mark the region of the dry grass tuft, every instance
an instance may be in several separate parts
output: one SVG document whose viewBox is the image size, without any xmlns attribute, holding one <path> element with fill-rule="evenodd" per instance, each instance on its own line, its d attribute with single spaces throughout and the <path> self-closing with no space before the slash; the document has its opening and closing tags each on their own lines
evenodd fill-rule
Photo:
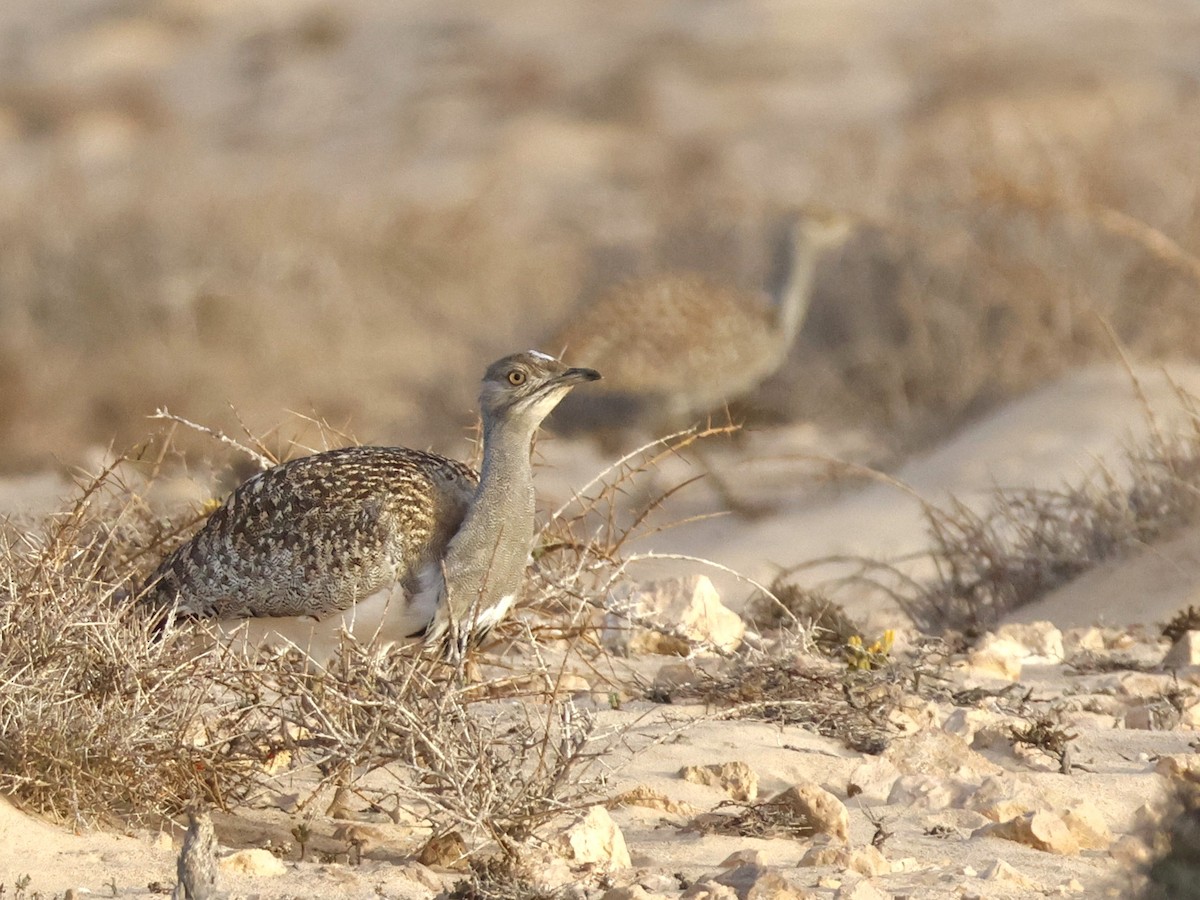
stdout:
<svg viewBox="0 0 1200 900">
<path fill-rule="evenodd" d="M 5 523 L 0 532 L 0 682 L 0 787 L 27 807 L 80 826 L 95 825 L 111 815 L 137 817 L 152 813 L 174 814 L 195 798 L 218 804 L 245 795 L 253 778 L 245 759 L 202 725 L 201 710 L 211 701 L 205 679 L 212 673 L 210 657 L 184 655 L 174 647 L 152 641 L 141 619 L 119 595 L 120 581 L 109 566 L 112 558 L 126 554 L 116 531 L 138 514 L 132 501 L 115 507 L 106 492 L 110 470 L 88 484 L 72 508 L 29 532 Z"/>
<path fill-rule="evenodd" d="M 549 818 L 579 803 L 591 790 L 589 771 L 598 750 L 592 721 L 557 689 L 563 672 L 532 653 L 519 677 L 501 676 L 477 683 L 414 651 L 387 654 L 349 641 L 334 665 L 319 668 L 295 651 L 248 653 L 238 645 L 202 647 L 184 630 L 156 642 L 127 591 L 157 559 L 203 518 L 189 512 L 178 522 L 158 520 L 121 477 L 121 462 L 91 481 L 70 509 L 29 530 L 5 523 L 0 535 L 0 786 L 27 808 L 83 826 L 176 814 L 195 801 L 233 811 L 250 793 L 269 787 L 280 767 L 312 785 L 306 804 L 330 784 L 427 824 L 435 833 L 455 832 L 496 842 L 507 853 Z M 536 645 L 527 629 L 515 635 L 528 648 Z"/>
<path fill-rule="evenodd" d="M 418 653 L 394 653 L 382 656 L 368 647 L 346 644 L 339 659 L 327 669 L 316 669 L 296 653 L 268 657 L 258 669 L 246 669 L 232 687 L 244 693 L 260 688 L 269 675 L 270 693 L 255 713 L 264 719 L 253 733 L 273 737 L 273 752 L 299 751 L 305 763 L 325 773 L 309 800 L 327 784 L 350 790 L 377 808 L 406 813 L 441 835 L 456 831 L 469 838 L 489 837 L 509 855 L 545 821 L 582 803 L 595 787 L 589 773 L 599 751 L 592 718 L 554 690 L 553 674 L 547 673 L 547 687 L 516 689 L 507 677 L 469 684 L 461 670 L 452 670 Z"/>
<path fill-rule="evenodd" d="M 735 810 L 732 814 L 713 811 L 694 820 L 689 827 L 703 834 L 717 834 L 740 837 L 767 838 L 781 837 L 796 840 L 812 837 L 817 832 L 812 822 L 800 813 L 790 804 L 766 800 L 755 803 L 745 803 L 729 800 L 719 804 L 715 810 L 730 809 Z"/>
<path fill-rule="evenodd" d="M 819 591 L 787 582 L 785 574 L 780 574 L 769 586 L 770 594 L 756 591 L 748 602 L 747 622 L 759 630 L 788 629 L 798 624 L 810 632 L 814 646 L 826 656 L 837 657 L 843 655 L 850 639 L 861 635 L 861 627 L 848 616 L 842 606 Z"/>
<path fill-rule="evenodd" d="M 1200 607 L 1193 605 L 1188 605 L 1185 609 L 1181 609 L 1173 616 L 1171 620 L 1162 627 L 1161 635 L 1173 643 L 1183 636 L 1186 632 L 1200 630 Z"/>
<path fill-rule="evenodd" d="M 958 500 L 945 508 L 925 506 L 937 572 L 935 579 L 913 597 L 901 598 L 905 609 L 919 626 L 928 630 L 952 628 L 976 635 L 997 622 L 1007 611 L 1026 605 L 1104 561 L 1132 552 L 1200 520 L 1200 418 L 1197 414 L 1197 399 L 1181 391 L 1176 392 L 1193 425 L 1187 431 L 1168 435 L 1155 427 L 1146 446 L 1127 452 L 1123 474 L 1106 468 L 1092 480 L 1058 490 L 998 490 L 987 509 L 979 513 Z"/>
<path fill-rule="evenodd" d="M 728 670 L 717 676 L 701 672 L 697 681 L 674 692 L 671 699 L 696 700 L 727 711 L 730 718 L 752 718 L 789 725 L 801 725 L 827 737 L 836 738 L 859 752 L 877 754 L 886 748 L 895 729 L 888 717 L 903 708 L 909 696 L 904 684 L 912 678 L 914 669 L 898 662 L 881 669 L 861 670 L 825 664 L 801 655 L 790 657 L 737 658 Z"/>
</svg>

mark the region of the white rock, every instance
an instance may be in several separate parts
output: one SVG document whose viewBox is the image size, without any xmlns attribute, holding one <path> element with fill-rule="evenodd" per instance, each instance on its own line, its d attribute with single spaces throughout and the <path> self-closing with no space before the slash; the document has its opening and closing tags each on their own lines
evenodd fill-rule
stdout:
<svg viewBox="0 0 1200 900">
<path fill-rule="evenodd" d="M 1088 626 L 1090 627 L 1069 629 L 1063 636 L 1064 652 L 1069 655 L 1083 651 L 1098 652 L 1105 650 L 1107 646 L 1104 631 L 1098 627 Z"/>
<path fill-rule="evenodd" d="M 1163 661 L 1163 667 L 1169 670 L 1182 668 L 1190 666 L 1200 666 L 1200 631 L 1189 630 L 1176 640 Z"/>
<path fill-rule="evenodd" d="M 742 865 L 720 874 L 710 879 L 712 883 L 726 886 L 732 889 L 740 900 L 805 900 L 809 895 L 798 888 L 776 869 L 755 865 Z"/>
<path fill-rule="evenodd" d="M 1010 820 L 989 825 L 977 830 L 973 836 L 986 837 L 996 837 L 1016 842 L 1041 850 L 1062 855 L 1076 855 L 1079 851 L 1079 843 L 1060 817 L 1048 811 L 1037 811 Z"/>
<path fill-rule="evenodd" d="M 724 763 L 681 767 L 679 774 L 684 780 L 692 783 L 715 787 L 725 791 L 732 799 L 745 802 L 752 802 L 758 797 L 758 776 L 746 763 L 738 761 Z"/>
<path fill-rule="evenodd" d="M 887 805 L 897 805 L 927 810 L 936 810 L 962 806 L 978 787 L 976 783 L 952 776 L 942 777 L 930 775 L 903 775 L 895 780 L 886 801 Z"/>
<path fill-rule="evenodd" d="M 1025 648 L 1017 642 L 989 635 L 980 645 L 968 654 L 967 661 L 972 673 L 980 676 L 1014 682 L 1020 679 L 1022 672 L 1022 661 L 1027 655 Z"/>
<path fill-rule="evenodd" d="M 1062 815 L 1062 819 L 1083 849 L 1107 849 L 1113 841 L 1113 836 L 1100 809 L 1093 802 L 1084 800 L 1067 809 Z"/>
<path fill-rule="evenodd" d="M 901 773 L 892 762 L 882 757 L 870 757 L 851 772 L 847 784 L 847 795 L 852 798 L 862 798 L 857 802 L 866 803 L 886 803 L 893 785 Z"/>
<path fill-rule="evenodd" d="M 1001 721 L 1003 717 L 984 709 L 957 707 L 947 717 L 941 728 L 946 732 L 962 738 L 968 745 L 973 742 L 977 732 L 981 729 Z"/>
<path fill-rule="evenodd" d="M 981 879 L 986 881 L 1001 882 L 1029 889 L 1040 890 L 1040 885 L 1024 875 L 1003 860 L 996 860 L 986 867 L 980 875 Z"/>
<path fill-rule="evenodd" d="M 883 756 L 895 765 L 900 772 L 906 774 L 927 774 L 941 777 L 951 775 L 978 780 L 987 775 L 999 773 L 1001 768 L 970 748 L 962 738 L 938 729 L 932 729 L 893 740 Z"/>
<path fill-rule="evenodd" d="M 849 815 L 846 807 L 838 798 L 815 783 L 808 781 L 802 781 L 770 799 L 768 803 L 789 809 L 796 815 L 806 820 L 819 832 L 830 835 L 844 842 L 849 839 Z"/>
<path fill-rule="evenodd" d="M 736 892 L 730 887 L 710 881 L 705 881 L 694 884 L 680 895 L 680 900 L 740 900 Z"/>
<path fill-rule="evenodd" d="M 560 851 L 564 857 L 578 863 L 598 864 L 610 869 L 627 868 L 632 864 L 622 832 L 604 807 L 599 805 L 590 807 L 585 813 L 578 816 L 564 828 L 558 839 Z"/>
<path fill-rule="evenodd" d="M 708 644 L 728 653 L 738 648 L 745 633 L 745 624 L 739 616 L 723 604 L 713 583 L 706 575 L 692 575 L 687 577 L 644 583 L 614 594 L 609 598 L 602 639 L 604 646 L 615 653 L 636 654 L 644 652 L 686 654 L 690 649 L 690 643 Z"/>
<path fill-rule="evenodd" d="M 284 864 L 267 850 L 259 848 L 239 850 L 219 860 L 219 868 L 226 873 L 244 875 L 254 877 L 275 877 L 285 874 L 287 869 Z"/>
<path fill-rule="evenodd" d="M 890 873 L 891 865 L 880 851 L 871 844 L 856 848 L 829 846 L 815 846 L 806 852 L 797 865 L 804 867 L 832 866 L 846 872 L 851 872 L 870 877 Z"/>
<path fill-rule="evenodd" d="M 1024 648 L 1025 654 L 1021 662 L 1033 665 L 1050 665 L 1061 663 L 1065 657 L 1063 635 L 1060 629 L 1050 621 L 1036 621 L 1029 623 L 1012 623 L 1000 626 L 996 632 L 996 637 L 1002 640 L 1010 641 Z"/>
<path fill-rule="evenodd" d="M 865 878 L 846 881 L 840 886 L 834 896 L 836 900 L 890 900 L 892 895 L 884 891 Z"/>
<path fill-rule="evenodd" d="M 1034 811 L 1042 805 L 1032 795 L 1031 789 L 1027 784 L 1017 781 L 1013 776 L 1005 774 L 986 778 L 963 804 L 963 808 L 977 811 L 994 822 L 1005 822 Z"/>
</svg>

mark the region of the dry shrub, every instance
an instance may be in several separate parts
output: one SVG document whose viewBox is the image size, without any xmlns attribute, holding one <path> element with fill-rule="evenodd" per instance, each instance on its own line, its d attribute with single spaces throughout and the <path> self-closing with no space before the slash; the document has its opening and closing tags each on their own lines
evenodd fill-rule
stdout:
<svg viewBox="0 0 1200 900">
<path fill-rule="evenodd" d="M 309 800 L 328 782 L 402 806 L 436 830 L 492 838 L 508 851 L 547 819 L 579 802 L 592 787 L 586 773 L 596 753 L 592 722 L 556 689 L 561 670 L 536 660 L 527 664 L 520 680 L 506 676 L 475 683 L 421 654 L 347 644 L 334 664 L 320 668 L 296 652 L 247 652 L 238 645 L 202 648 L 183 630 L 156 641 L 127 593 L 157 558 L 202 519 L 188 512 L 180 522 L 159 521 L 120 476 L 120 464 L 91 482 L 69 510 L 32 529 L 5 524 L 0 539 L 0 787 L 28 808 L 82 825 L 174 815 L 193 801 L 233 810 L 249 792 L 272 782 L 268 769 L 289 758 L 295 774 L 320 771 Z"/>
<path fill-rule="evenodd" d="M 1145 446 L 1126 453 L 1124 473 L 1105 468 L 1091 480 L 1059 490 L 998 490 L 987 508 L 979 513 L 958 500 L 944 509 L 928 505 L 924 509 L 933 541 L 932 556 L 938 570 L 935 579 L 914 597 L 902 598 L 905 610 L 926 630 L 953 628 L 976 634 L 997 622 L 1006 612 L 1032 602 L 1106 560 L 1129 553 L 1200 520 L 1200 427 L 1196 398 L 1178 390 L 1178 395 L 1193 425 L 1179 434 L 1165 434 L 1156 426 Z"/>
<path fill-rule="evenodd" d="M 812 822 L 796 810 L 793 805 L 770 799 L 754 803 L 745 803 L 737 801 L 722 801 L 715 810 L 732 809 L 732 813 L 714 812 L 700 815 L 688 827 L 704 834 L 718 834 L 738 837 L 803 839 L 812 837 L 817 831 Z"/>
<path fill-rule="evenodd" d="M 788 629 L 797 624 L 810 631 L 816 648 L 828 656 L 842 656 L 850 639 L 861 635 L 862 630 L 846 613 L 843 607 L 819 591 L 787 582 L 785 574 L 780 574 L 771 583 L 769 592 L 755 591 L 748 603 L 747 621 L 757 629 Z"/>
<path fill-rule="evenodd" d="M 728 712 L 730 718 L 751 718 L 791 725 L 801 725 L 827 737 L 834 738 L 861 752 L 876 754 L 885 750 L 895 729 L 888 717 L 905 706 L 909 695 L 905 685 L 915 672 L 910 665 L 896 662 L 884 669 L 858 670 L 826 664 L 801 655 L 787 657 L 737 658 L 728 670 L 715 675 L 700 671 L 696 680 L 672 693 L 670 700 L 696 700 Z"/>
<path fill-rule="evenodd" d="M 537 537 L 532 570 L 522 608 L 531 614 L 535 633 L 543 640 L 577 636 L 597 646 L 597 613 L 605 611 L 607 597 L 637 563 L 663 558 L 653 552 L 630 552 L 629 545 L 682 523 L 661 515 L 670 498 L 703 476 L 657 488 L 639 504 L 628 502 L 654 483 L 657 467 L 665 460 L 686 452 L 697 443 L 733 433 L 735 426 L 700 426 L 653 440 L 626 453 L 577 490 L 572 498 L 551 513 Z M 499 627 L 502 635 L 522 626 L 511 619 Z M 717 564 L 704 560 L 694 560 L 700 566 Z"/>
<path fill-rule="evenodd" d="M 6 523 L 0 531 L 0 697 L 0 788 L 37 812 L 54 815 L 77 826 L 94 825 L 110 815 L 137 817 L 155 813 L 175 813 L 194 798 L 215 802 L 242 797 L 253 779 L 246 760 L 202 727 L 201 711 L 211 700 L 208 679 L 212 674 L 209 657 L 184 655 L 177 648 L 151 640 L 143 621 L 118 594 L 118 581 L 105 563 L 115 550 L 109 525 L 132 511 L 131 505 L 113 508 L 103 477 L 92 482 L 71 509 L 28 532 Z"/>
<path fill-rule="evenodd" d="M 558 691 L 550 672 L 542 689 L 529 688 L 524 678 L 518 690 L 506 676 L 468 683 L 462 670 L 450 669 L 425 655 L 409 652 L 384 654 L 348 641 L 330 667 L 315 667 L 296 652 L 267 656 L 227 685 L 240 693 L 261 692 L 263 698 L 254 715 L 261 720 L 254 733 L 272 737 L 273 751 L 300 751 L 305 762 L 325 772 L 324 781 L 348 788 L 382 808 L 402 809 L 437 832 L 489 837 L 511 854 L 543 822 L 582 803 L 594 787 L 587 773 L 598 752 L 592 719 Z"/>
<path fill-rule="evenodd" d="M 1200 630 L 1200 607 L 1190 604 L 1185 608 L 1180 610 L 1162 627 L 1161 632 L 1162 637 L 1174 643 L 1182 637 L 1189 631 Z"/>
</svg>

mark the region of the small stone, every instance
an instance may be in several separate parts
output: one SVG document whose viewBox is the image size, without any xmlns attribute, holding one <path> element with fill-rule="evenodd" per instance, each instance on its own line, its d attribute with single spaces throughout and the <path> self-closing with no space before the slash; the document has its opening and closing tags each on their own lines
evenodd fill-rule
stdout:
<svg viewBox="0 0 1200 900">
<path fill-rule="evenodd" d="M 693 783 L 720 788 L 736 801 L 753 802 L 758 797 L 758 776 L 745 762 L 734 761 L 720 764 L 713 764 L 698 766 L 683 766 L 678 774 L 686 781 Z"/>
<path fill-rule="evenodd" d="M 973 836 L 991 836 L 1013 841 L 1047 852 L 1063 855 L 1073 855 L 1079 853 L 1079 843 L 1060 817 L 1047 811 L 1037 811 L 1006 821 L 989 825 L 977 830 Z"/>
<path fill-rule="evenodd" d="M 826 846 L 815 846 L 808 850 L 797 864 L 803 867 L 831 866 L 846 871 L 869 877 L 890 873 L 892 867 L 880 850 L 870 845 L 857 848 Z"/>
<path fill-rule="evenodd" d="M 732 853 L 719 864 L 719 868 L 734 868 L 746 865 L 765 867 L 766 863 L 766 857 L 763 851 L 755 849 L 744 849 Z"/>
<path fill-rule="evenodd" d="M 1112 842 L 1113 836 L 1099 808 L 1091 801 L 1083 801 L 1065 810 L 1062 816 L 1063 821 L 1083 849 L 1107 849 Z"/>
<path fill-rule="evenodd" d="M 1085 890 L 1085 886 L 1076 878 L 1072 877 L 1060 886 L 1060 890 L 1066 893 L 1081 893 Z"/>
<path fill-rule="evenodd" d="M 616 887 L 608 890 L 602 895 L 601 900 L 650 900 L 653 896 L 644 888 L 638 884 L 628 886 Z"/>
<path fill-rule="evenodd" d="M 363 852 L 368 852 L 386 843 L 389 836 L 384 830 L 367 824 L 357 823 L 338 825 L 333 834 L 334 838 L 359 848 Z"/>
<path fill-rule="evenodd" d="M 1027 791 L 1022 791 L 1022 785 L 1009 775 L 987 777 L 960 806 L 976 811 L 995 822 L 1005 822 L 1034 811 L 1037 802 L 1032 798 L 1027 796 Z"/>
<path fill-rule="evenodd" d="M 1040 885 L 1025 876 L 1006 862 L 1002 860 L 996 860 L 983 870 L 979 877 L 986 881 L 1000 882 L 1018 886 L 1023 888 L 1040 890 Z"/>
<path fill-rule="evenodd" d="M 968 664 L 973 672 L 983 676 L 1013 682 L 1020 680 L 1022 669 L 1022 659 L 1026 654 L 1022 646 L 1010 640 L 997 639 L 993 637 L 970 653 L 967 658 Z"/>
<path fill-rule="evenodd" d="M 996 631 L 996 637 L 1001 640 L 1010 641 L 1024 649 L 1025 655 L 1022 661 L 1027 664 L 1042 665 L 1054 665 L 1062 662 L 1065 657 L 1062 631 L 1050 621 L 1037 621 L 1029 623 L 1011 623 L 1000 626 Z"/>
<path fill-rule="evenodd" d="M 881 804 L 886 802 L 892 788 L 900 773 L 893 763 L 882 757 L 871 757 L 853 769 L 849 777 L 847 787 L 847 797 L 860 798 L 859 802 Z"/>
<path fill-rule="evenodd" d="M 637 585 L 623 593 L 614 593 L 609 599 L 601 640 L 605 647 L 614 652 L 630 655 L 647 652 L 686 655 L 690 652 L 692 643 L 707 644 L 723 652 L 732 652 L 741 644 L 746 626 L 739 616 L 723 604 L 713 583 L 706 575 L 691 575 L 682 578 L 668 579 Z"/>
<path fill-rule="evenodd" d="M 665 794 L 656 790 L 648 785 L 642 784 L 620 794 L 605 801 L 604 805 L 607 809 L 611 810 L 626 806 L 632 806 L 652 809 L 676 815 L 691 817 L 696 814 L 696 809 L 689 804 L 672 800 Z"/>
<path fill-rule="evenodd" d="M 972 749 L 962 738 L 939 729 L 930 729 L 914 735 L 904 736 L 893 740 L 883 756 L 895 765 L 900 772 L 906 774 L 923 774 L 941 777 L 951 775 L 978 780 L 987 775 L 1000 773 L 1002 769 Z"/>
<path fill-rule="evenodd" d="M 604 807 L 598 805 L 577 816 L 563 829 L 558 839 L 560 849 L 564 857 L 576 863 L 597 864 L 610 869 L 629 868 L 632 864 L 622 832 Z"/>
<path fill-rule="evenodd" d="M 741 865 L 711 879 L 713 883 L 726 886 L 732 889 L 739 900 L 798 900 L 807 897 L 807 892 L 803 892 L 787 879 L 777 870 L 756 865 Z"/>
<path fill-rule="evenodd" d="M 901 859 L 891 861 L 890 866 L 891 873 L 896 874 L 915 872 L 921 868 L 920 862 L 914 857 L 906 857 Z"/>
<path fill-rule="evenodd" d="M 454 831 L 441 835 L 436 835 L 429 840 L 422 849 L 417 858 L 419 863 L 425 866 L 441 868 L 457 869 L 464 868 L 466 864 L 467 848 L 464 840 L 458 832 Z"/>
<path fill-rule="evenodd" d="M 865 878 L 847 880 L 839 887 L 834 896 L 836 900 L 890 900 L 892 895 L 883 891 Z"/>
<path fill-rule="evenodd" d="M 1189 630 L 1181 635 L 1172 646 L 1163 661 L 1163 667 L 1168 670 L 1183 668 L 1190 666 L 1200 666 L 1200 631 Z"/>
<path fill-rule="evenodd" d="M 219 866 L 222 872 L 253 877 L 274 877 L 286 874 L 286 865 L 267 850 L 259 848 L 239 850 L 219 861 Z"/>
<path fill-rule="evenodd" d="M 977 785 L 973 782 L 951 776 L 915 775 L 901 775 L 895 780 L 886 801 L 886 805 L 898 805 L 927 810 L 937 810 L 953 807 L 960 807 L 977 790 Z"/>
<path fill-rule="evenodd" d="M 836 797 L 814 782 L 802 781 L 769 800 L 769 804 L 789 809 L 792 813 L 808 822 L 816 831 L 830 835 L 844 842 L 849 840 L 849 814 L 844 804 Z"/>
<path fill-rule="evenodd" d="M 388 873 L 412 882 L 430 891 L 439 892 L 443 890 L 445 886 L 442 878 L 425 865 L 412 860 L 388 866 Z"/>
<path fill-rule="evenodd" d="M 1160 757 L 1154 768 L 1155 773 L 1167 778 L 1185 778 L 1200 781 L 1200 755 L 1190 754 L 1171 754 Z"/>
<path fill-rule="evenodd" d="M 681 894 L 680 900 L 740 900 L 736 892 L 730 887 L 710 881 L 695 883 Z"/>
</svg>

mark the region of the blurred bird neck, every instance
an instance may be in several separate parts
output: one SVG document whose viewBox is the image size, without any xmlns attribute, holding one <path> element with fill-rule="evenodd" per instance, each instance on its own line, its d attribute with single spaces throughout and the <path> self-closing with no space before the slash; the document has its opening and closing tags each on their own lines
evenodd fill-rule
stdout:
<svg viewBox="0 0 1200 900">
<path fill-rule="evenodd" d="M 776 305 L 777 331 L 785 347 L 790 347 L 796 337 L 807 313 L 812 294 L 814 280 L 821 249 L 816 243 L 799 235 L 791 245 L 783 263 L 784 270 L 777 282 L 778 288 L 775 295 Z"/>
</svg>

